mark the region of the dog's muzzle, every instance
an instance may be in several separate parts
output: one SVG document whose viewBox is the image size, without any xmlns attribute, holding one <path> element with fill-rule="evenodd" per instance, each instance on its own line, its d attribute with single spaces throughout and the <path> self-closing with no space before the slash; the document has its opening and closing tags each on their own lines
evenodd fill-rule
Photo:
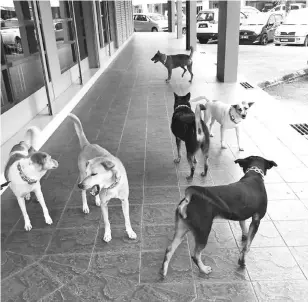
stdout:
<svg viewBox="0 0 308 302">
<path fill-rule="evenodd" d="M 152 58 L 151 61 L 154 61 L 152 62 L 157 63 L 159 61 L 154 58 Z"/>
<path fill-rule="evenodd" d="M 94 196 L 98 195 L 100 191 L 100 186 L 99 185 L 95 185 L 91 188 L 90 193 L 93 197 Z"/>
<path fill-rule="evenodd" d="M 242 115 L 242 119 L 245 119 L 246 117 L 246 115 Z"/>
</svg>

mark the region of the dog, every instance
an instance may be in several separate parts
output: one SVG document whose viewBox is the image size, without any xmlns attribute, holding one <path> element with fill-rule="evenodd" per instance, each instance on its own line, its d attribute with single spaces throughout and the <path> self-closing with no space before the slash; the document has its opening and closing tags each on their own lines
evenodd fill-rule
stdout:
<svg viewBox="0 0 308 302">
<path fill-rule="evenodd" d="M 126 170 L 125 169 L 121 161 L 110 153 L 107 150 L 96 144 L 90 144 L 84 133 L 82 125 L 77 116 L 73 114 L 69 114 L 69 116 L 72 120 L 79 140 L 81 151 L 78 158 L 78 165 L 80 173 L 80 182 L 78 186 L 82 191 L 83 213 L 89 213 L 89 208 L 87 203 L 86 190 L 91 190 L 90 193 L 95 197 L 96 205 L 101 207 L 105 228 L 103 240 L 108 243 L 112 238 L 110 225 L 108 217 L 108 202 L 113 198 L 117 198 L 121 200 L 123 213 L 125 221 L 125 225 L 127 234 L 130 239 L 136 239 L 137 237 L 131 226 L 129 214 L 129 188 Z"/>
<path fill-rule="evenodd" d="M 224 138 L 226 129 L 230 129 L 234 128 L 236 132 L 237 139 L 239 151 L 245 151 L 241 145 L 240 134 L 240 124 L 247 116 L 248 111 L 250 107 L 255 103 L 243 101 L 237 104 L 233 105 L 226 104 L 220 101 L 214 100 L 215 101 L 210 101 L 204 97 L 203 98 L 207 101 L 203 104 L 206 109 L 204 116 L 204 120 L 207 125 L 210 119 L 212 119 L 209 126 L 210 136 L 213 137 L 212 128 L 216 120 L 221 126 L 220 130 L 221 134 L 221 149 L 227 149 Z"/>
<path fill-rule="evenodd" d="M 37 145 L 40 133 L 40 130 L 36 127 L 31 127 L 26 131 L 25 141 L 22 141 L 14 146 L 11 150 L 9 155 L 9 159 L 5 167 L 4 176 L 7 181 L 4 186 L 9 185 L 11 189 L 18 201 L 25 223 L 24 227 L 26 231 L 30 231 L 32 228 L 31 222 L 26 209 L 25 200 L 29 200 L 31 196 L 31 192 L 34 192 L 42 208 L 46 224 L 52 224 L 53 222 L 45 202 L 41 189 L 40 181 L 47 171 L 58 168 L 58 162 L 45 152 L 36 151 L 33 147 Z"/>
<path fill-rule="evenodd" d="M 175 163 L 179 163 L 181 159 L 181 141 L 185 142 L 187 154 L 187 159 L 190 166 L 190 175 L 186 177 L 188 181 L 193 180 L 196 162 L 195 155 L 200 148 L 204 157 L 204 172 L 201 174 L 204 178 L 207 174 L 208 168 L 209 144 L 210 146 L 209 132 L 207 127 L 201 118 L 201 111 L 205 107 L 199 103 L 195 110 L 195 114 L 191 109 L 190 100 L 191 94 L 189 93 L 184 96 L 179 96 L 174 92 L 174 111 L 171 124 L 171 129 L 176 139 L 177 151 L 178 157 L 174 161 Z M 198 97 L 194 101 L 200 100 L 204 97 Z"/>
<path fill-rule="evenodd" d="M 267 207 L 267 195 L 264 183 L 264 176 L 268 170 L 277 165 L 275 162 L 258 156 L 250 156 L 250 157 L 235 160 L 235 163 L 239 164 L 245 174 L 238 182 L 227 185 L 209 187 L 191 186 L 186 189 L 184 199 L 181 200 L 176 210 L 175 227 L 175 232 L 173 240 L 166 250 L 161 272 L 163 278 L 166 276 L 170 260 L 173 254 L 187 232 L 192 231 L 195 241 L 195 245 L 194 254 L 192 258 L 194 262 L 198 267 L 201 273 L 208 274 L 212 271 L 211 267 L 204 265 L 201 259 L 201 252 L 206 246 L 213 222 L 215 217 L 221 217 L 230 220 L 239 221 L 242 232 L 242 238 L 244 245 L 239 257 L 238 263 L 241 267 L 245 267 L 245 257 L 256 234 L 261 220 L 266 213 Z M 252 221 L 248 232 L 245 224 L 245 220 L 251 217 Z"/>
<path fill-rule="evenodd" d="M 191 83 L 193 79 L 192 65 L 193 63 L 192 58 L 194 50 L 192 46 L 190 48 L 191 52 L 190 55 L 182 54 L 172 55 L 168 55 L 164 54 L 159 51 L 155 54 L 151 60 L 155 63 L 160 62 L 167 68 L 168 72 L 168 77 L 165 82 L 169 83 L 170 80 L 172 75 L 172 69 L 180 67 L 184 70 L 182 76 L 183 77 L 187 70 L 190 74 L 192 78 L 188 81 Z M 185 67 L 186 65 L 187 69 Z"/>
</svg>

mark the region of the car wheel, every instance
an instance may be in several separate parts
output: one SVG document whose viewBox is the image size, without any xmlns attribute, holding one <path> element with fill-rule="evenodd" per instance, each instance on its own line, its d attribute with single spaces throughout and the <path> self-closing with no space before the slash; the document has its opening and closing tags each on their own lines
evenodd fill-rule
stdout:
<svg viewBox="0 0 308 302">
<path fill-rule="evenodd" d="M 157 28 L 155 27 L 153 27 L 152 30 L 152 32 L 158 32 Z"/>
<path fill-rule="evenodd" d="M 268 38 L 267 34 L 263 34 L 261 38 L 260 43 L 262 45 L 267 45 L 268 43 Z"/>
<path fill-rule="evenodd" d="M 18 36 L 16 39 L 15 37 L 15 43 L 16 51 L 17 53 L 21 53 L 23 52 L 21 40 Z"/>
<path fill-rule="evenodd" d="M 136 29 L 134 27 L 134 32 L 136 32 Z"/>
<path fill-rule="evenodd" d="M 185 35 L 186 35 L 186 27 L 183 27 L 182 30 L 182 34 Z"/>
<path fill-rule="evenodd" d="M 209 40 L 207 39 L 199 39 L 200 44 L 207 44 Z"/>
<path fill-rule="evenodd" d="M 306 47 L 308 47 L 308 36 L 306 36 L 303 46 Z"/>
<path fill-rule="evenodd" d="M 275 44 L 275 46 L 281 46 L 281 44 Z"/>
</svg>

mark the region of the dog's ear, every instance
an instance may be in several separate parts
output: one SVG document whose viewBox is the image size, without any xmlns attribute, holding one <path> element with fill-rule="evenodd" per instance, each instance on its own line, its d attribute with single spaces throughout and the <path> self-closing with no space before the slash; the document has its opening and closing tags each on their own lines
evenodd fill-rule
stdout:
<svg viewBox="0 0 308 302">
<path fill-rule="evenodd" d="M 234 105 L 230 105 L 236 109 L 238 108 L 238 105 L 236 104 Z"/>
<path fill-rule="evenodd" d="M 274 161 L 270 160 L 266 160 L 267 164 L 267 169 L 271 169 L 273 166 L 277 167 L 277 165 Z"/>
<path fill-rule="evenodd" d="M 189 101 L 191 97 L 191 93 L 189 92 L 188 92 L 185 97 L 185 99 L 186 97 Z"/>
<path fill-rule="evenodd" d="M 248 104 L 250 108 L 254 103 L 255 102 L 250 102 Z"/>
<path fill-rule="evenodd" d="M 174 97 L 177 98 L 178 96 L 174 91 Z"/>
<path fill-rule="evenodd" d="M 157 54 L 160 54 L 160 51 L 158 49 Z"/>
<path fill-rule="evenodd" d="M 107 160 L 102 162 L 101 161 L 102 166 L 107 170 L 110 170 L 115 166 L 113 162 Z"/>
<path fill-rule="evenodd" d="M 238 159 L 234 161 L 235 163 L 240 165 L 240 167 L 243 167 L 246 163 L 247 165 L 247 159 Z"/>
</svg>

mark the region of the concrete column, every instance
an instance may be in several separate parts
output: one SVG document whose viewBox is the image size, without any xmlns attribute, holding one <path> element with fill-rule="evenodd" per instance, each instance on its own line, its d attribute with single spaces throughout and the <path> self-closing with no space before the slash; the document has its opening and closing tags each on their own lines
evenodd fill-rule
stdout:
<svg viewBox="0 0 308 302">
<path fill-rule="evenodd" d="M 168 32 L 174 32 L 175 30 L 175 4 L 174 0 L 168 0 Z"/>
<path fill-rule="evenodd" d="M 189 50 L 191 45 L 195 50 L 196 48 L 196 1 L 194 0 L 190 0 L 192 1 L 186 1 L 186 50 Z"/>
<path fill-rule="evenodd" d="M 179 0 L 177 2 L 177 37 L 178 39 L 182 38 L 182 2 L 183 1 Z"/>
<path fill-rule="evenodd" d="M 217 65 L 217 79 L 222 82 L 237 82 L 238 59 L 239 39 L 240 13 L 240 9 L 241 1 L 219 1 L 219 13 L 218 36 Z"/>
<path fill-rule="evenodd" d="M 148 10 L 147 3 L 142 3 L 142 13 L 148 13 Z"/>
<path fill-rule="evenodd" d="M 202 3 L 202 10 L 209 9 L 209 0 L 203 0 Z"/>
</svg>

